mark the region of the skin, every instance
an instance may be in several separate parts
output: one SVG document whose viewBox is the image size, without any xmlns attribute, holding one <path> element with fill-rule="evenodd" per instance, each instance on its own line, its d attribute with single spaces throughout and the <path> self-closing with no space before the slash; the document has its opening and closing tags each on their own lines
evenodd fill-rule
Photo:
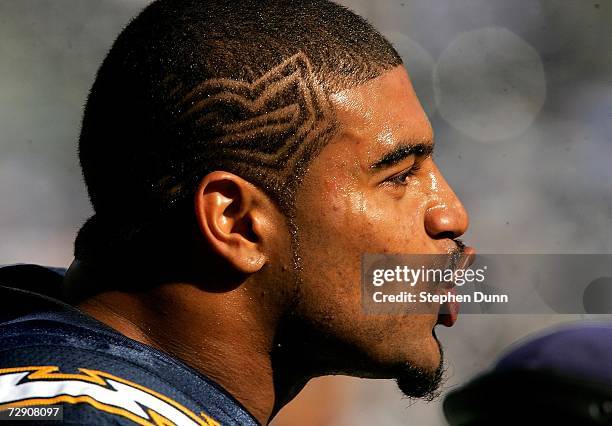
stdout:
<svg viewBox="0 0 612 426">
<path fill-rule="evenodd" d="M 340 135 L 314 162 L 298 196 L 298 207 L 297 222 L 301 230 L 299 250 L 303 259 L 301 310 L 306 317 L 325 320 L 316 324 L 340 339 L 347 339 L 352 351 L 358 350 L 367 359 L 370 370 L 372 360 L 382 367 L 407 361 L 430 370 L 436 369 L 440 361 L 439 347 L 431 332 L 438 315 L 421 315 L 382 317 L 363 316 L 360 312 L 360 256 L 364 253 L 448 253 L 457 247 L 453 239 L 466 232 L 469 219 L 464 208 L 435 165 L 430 155 L 422 156 L 410 155 L 389 168 L 372 171 L 370 165 L 401 144 L 433 144 L 432 128 L 415 94 L 405 69 L 400 67 L 358 88 L 337 94 L 334 99 L 340 122 L 344 124 Z M 412 168 L 414 176 L 404 176 Z"/>
<path fill-rule="evenodd" d="M 173 265 L 190 271 L 190 279 L 183 282 L 169 282 L 134 292 L 104 291 L 78 303 L 78 307 L 127 336 L 171 354 L 213 379 L 241 402 L 264 425 L 293 398 L 310 378 L 331 373 L 383 378 L 398 377 L 408 365 L 433 373 L 441 362 L 439 345 L 433 333 L 438 315 L 368 316 L 362 313 L 359 288 L 360 257 L 363 252 L 416 253 L 448 253 L 457 247 L 453 239 L 464 233 L 468 225 L 467 213 L 428 155 L 409 155 L 390 167 L 374 169 L 370 166 L 400 144 L 433 144 L 432 130 L 403 67 L 397 67 L 362 85 L 333 95 L 332 101 L 341 127 L 338 134 L 311 163 L 296 197 L 296 214 L 292 222 L 298 233 L 293 241 L 287 220 L 262 191 L 236 175 L 219 170 L 204 177 L 193 202 L 198 225 L 189 255 Z M 79 277 L 78 263 L 68 272 Z M 294 268 L 295 258 L 299 259 L 299 269 Z"/>
</svg>

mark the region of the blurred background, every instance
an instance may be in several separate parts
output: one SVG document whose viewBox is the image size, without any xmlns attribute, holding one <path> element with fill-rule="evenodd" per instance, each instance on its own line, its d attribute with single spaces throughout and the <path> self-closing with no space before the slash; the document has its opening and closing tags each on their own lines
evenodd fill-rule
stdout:
<svg viewBox="0 0 612 426">
<path fill-rule="evenodd" d="M 342 0 L 344 4 L 365 17 L 390 38 L 402 56 L 436 132 L 438 165 L 471 214 L 471 227 L 464 239 L 484 253 L 612 253 L 612 2 L 603 0 Z M 0 0 L 0 264 L 24 262 L 67 267 L 72 258 L 72 243 L 77 230 L 91 212 L 78 164 L 76 148 L 83 105 L 99 64 L 119 31 L 149 1 L 145 0 Z M 397 425 L 444 426 L 440 400 L 428 403 L 405 400 L 393 382 L 339 377 L 315 379 L 275 420 L 273 425 Z M 504 347 L 527 333 L 553 324 L 575 320 L 581 316 L 462 316 L 453 328 L 437 330 L 444 345 L 448 368 L 446 392 L 490 365 Z"/>
</svg>

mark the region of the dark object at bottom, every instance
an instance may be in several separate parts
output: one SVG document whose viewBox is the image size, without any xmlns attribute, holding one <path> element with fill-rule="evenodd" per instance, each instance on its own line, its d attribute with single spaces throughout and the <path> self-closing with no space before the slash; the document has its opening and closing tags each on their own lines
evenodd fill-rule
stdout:
<svg viewBox="0 0 612 426">
<path fill-rule="evenodd" d="M 582 324 L 554 331 L 516 346 L 500 359 L 494 368 L 449 394 L 444 401 L 444 412 L 450 426 L 519 425 L 568 425 L 577 426 L 612 425 L 612 323 Z"/>
<path fill-rule="evenodd" d="M 475 380 L 461 389 L 450 394 L 444 401 L 444 412 L 451 426 L 530 425 L 570 425 L 575 426 L 612 425 L 612 388 L 546 373 L 530 371 L 514 371 L 484 376 Z"/>
</svg>

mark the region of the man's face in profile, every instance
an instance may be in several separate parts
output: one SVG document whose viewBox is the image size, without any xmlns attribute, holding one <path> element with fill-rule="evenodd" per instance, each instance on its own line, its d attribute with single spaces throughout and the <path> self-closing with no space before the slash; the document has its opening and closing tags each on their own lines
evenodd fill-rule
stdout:
<svg viewBox="0 0 612 426">
<path fill-rule="evenodd" d="M 439 317 L 434 314 L 371 316 L 363 314 L 360 302 L 360 258 L 363 253 L 412 253 L 445 254 L 457 249 L 455 239 L 465 232 L 469 222 L 466 211 L 432 160 L 433 135 L 431 126 L 417 98 L 404 68 L 397 67 L 362 85 L 333 95 L 332 100 L 340 127 L 338 134 L 311 163 L 296 198 L 297 254 L 301 260 L 298 314 L 312 323 L 317 330 L 352 349 L 351 357 L 363 374 L 399 378 L 400 388 L 403 373 L 418 371 L 434 378 L 441 364 L 441 351 L 433 331 Z"/>
</svg>

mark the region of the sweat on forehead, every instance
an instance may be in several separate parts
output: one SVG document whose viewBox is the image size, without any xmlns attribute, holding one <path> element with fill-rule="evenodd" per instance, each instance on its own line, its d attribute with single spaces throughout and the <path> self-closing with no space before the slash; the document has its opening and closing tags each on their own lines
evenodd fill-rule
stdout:
<svg viewBox="0 0 612 426">
<path fill-rule="evenodd" d="M 394 166 L 409 157 L 428 157 L 433 153 L 434 145 L 432 127 L 415 94 L 406 71 L 403 67 L 398 67 L 356 88 L 347 89 L 331 96 L 331 103 L 336 116 L 339 136 L 334 141 L 347 143 L 351 145 L 355 155 L 359 158 L 360 167 L 367 175 Z"/>
</svg>

